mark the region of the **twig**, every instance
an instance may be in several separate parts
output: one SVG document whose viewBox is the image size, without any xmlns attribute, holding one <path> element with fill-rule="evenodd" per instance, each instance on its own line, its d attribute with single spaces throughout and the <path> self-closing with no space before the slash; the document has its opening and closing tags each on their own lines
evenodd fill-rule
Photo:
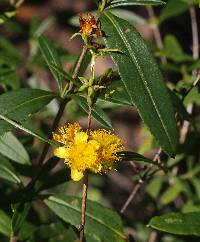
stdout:
<svg viewBox="0 0 200 242">
<path fill-rule="evenodd" d="M 92 108 L 90 105 L 88 108 L 88 131 L 89 131 L 91 127 L 91 122 L 92 112 Z"/>
<path fill-rule="evenodd" d="M 87 47 L 83 46 L 83 48 L 80 56 L 78 62 L 77 62 L 75 67 L 74 69 L 73 76 L 72 74 L 73 79 L 77 78 L 81 65 L 86 54 L 88 50 Z"/>
<path fill-rule="evenodd" d="M 141 187 L 144 182 L 142 179 L 139 179 L 138 183 L 137 183 L 131 193 L 126 201 L 122 207 L 120 211 L 121 214 L 123 214 L 133 199 Z"/>
<path fill-rule="evenodd" d="M 88 176 L 87 171 L 84 177 L 83 185 L 82 198 L 82 205 L 81 220 L 81 224 L 79 229 L 80 233 L 80 242 L 84 242 L 84 233 L 85 221 L 86 205 L 87 198 L 88 182 Z"/>
<path fill-rule="evenodd" d="M 84 234 L 85 220 L 86 206 L 87 202 L 87 198 L 88 182 L 88 173 L 86 172 L 84 176 L 83 184 L 82 197 L 82 202 L 81 219 L 81 223 L 79 228 L 80 234 L 80 242 L 84 242 Z M 92 108 L 93 107 L 89 106 L 88 115 L 88 126 L 87 131 L 88 135 L 90 133 L 91 123 Z"/>
<path fill-rule="evenodd" d="M 189 8 L 190 17 L 191 21 L 192 37 L 192 45 L 193 59 L 196 60 L 199 58 L 199 43 L 198 30 L 197 17 L 196 15 L 195 8 L 192 4 Z M 183 125 L 180 132 L 180 143 L 184 143 L 185 140 L 187 135 L 190 123 L 188 121 L 184 121 Z M 199 75 L 200 75 L 196 70 L 192 73 L 195 77 L 197 74 L 197 77 L 193 83 L 193 86 L 195 86 L 199 80 Z M 192 114 L 193 108 L 193 104 L 189 104 L 187 107 L 187 112 L 190 114 Z"/>
<path fill-rule="evenodd" d="M 140 178 L 137 183 L 134 187 L 128 198 L 124 204 L 123 205 L 120 211 L 121 214 L 123 214 L 131 202 L 134 198 L 137 193 L 140 189 L 146 180 L 150 178 L 155 172 L 150 173 L 151 169 L 152 169 L 152 165 L 148 166 L 144 173 Z M 155 161 L 161 162 L 160 161 L 160 155 L 162 151 L 160 147 L 158 151 L 155 155 L 153 159 Z"/>
<path fill-rule="evenodd" d="M 191 5 L 189 8 L 190 16 L 191 20 L 192 36 L 193 41 L 192 48 L 193 55 L 193 59 L 196 60 L 199 58 L 199 44 L 198 29 L 197 18 L 195 10 L 195 7 Z"/>
<path fill-rule="evenodd" d="M 158 236 L 157 231 L 152 231 L 150 234 L 147 242 L 156 242 L 157 238 L 157 234 Z"/>
<path fill-rule="evenodd" d="M 68 101 L 68 99 L 65 99 L 61 104 L 59 108 L 58 112 L 55 118 L 51 128 L 51 132 L 55 131 L 63 114 L 65 107 Z M 45 144 L 39 159 L 38 162 L 38 164 L 43 164 L 44 161 L 49 150 L 50 146 L 47 142 L 46 144 Z M 52 134 L 50 133 L 48 138 L 52 138 Z"/>
<path fill-rule="evenodd" d="M 13 235 L 11 235 L 10 240 L 10 242 L 17 242 L 18 239 L 17 236 Z"/>
<path fill-rule="evenodd" d="M 162 40 L 160 31 L 157 24 L 153 22 L 157 20 L 153 7 L 149 6 L 146 8 L 148 13 L 151 25 L 150 25 L 152 29 L 154 38 L 155 40 L 156 45 L 159 50 L 163 49 L 163 42 Z M 161 57 L 161 61 L 164 65 L 167 62 L 165 57 Z"/>
</svg>

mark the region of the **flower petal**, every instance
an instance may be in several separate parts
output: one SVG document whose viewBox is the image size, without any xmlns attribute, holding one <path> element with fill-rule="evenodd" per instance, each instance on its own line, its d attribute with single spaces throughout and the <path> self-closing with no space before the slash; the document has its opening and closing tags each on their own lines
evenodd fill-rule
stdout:
<svg viewBox="0 0 200 242">
<path fill-rule="evenodd" d="M 71 176 L 72 180 L 77 181 L 78 181 L 83 178 L 84 174 L 76 169 L 71 169 Z"/>
<path fill-rule="evenodd" d="M 65 147 L 59 147 L 54 150 L 54 155 L 60 158 L 64 158 L 67 159 L 68 158 L 69 148 Z"/>
<path fill-rule="evenodd" d="M 75 135 L 74 142 L 75 144 L 82 143 L 86 143 L 88 139 L 88 137 L 87 133 L 82 131 L 83 132 L 77 132 Z"/>
</svg>

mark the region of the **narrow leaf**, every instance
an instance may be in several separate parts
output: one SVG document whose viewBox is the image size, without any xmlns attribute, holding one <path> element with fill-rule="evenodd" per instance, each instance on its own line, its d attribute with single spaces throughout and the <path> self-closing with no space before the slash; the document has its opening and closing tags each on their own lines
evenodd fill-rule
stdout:
<svg viewBox="0 0 200 242">
<path fill-rule="evenodd" d="M 53 64 L 50 64 L 50 68 L 51 66 L 55 71 L 56 73 L 60 75 L 67 80 L 69 80 L 73 82 L 75 81 L 72 77 L 72 76 L 62 69 L 57 66 Z"/>
<path fill-rule="evenodd" d="M 22 88 L 14 91 L 8 92 L 4 94 L 0 95 L 0 115 L 1 115 L 0 119 L 4 120 L 9 119 L 15 122 L 20 123 L 21 123 L 27 120 L 31 115 L 31 114 L 35 113 L 39 111 L 51 101 L 56 96 L 53 93 L 38 89 Z M 5 123 L 4 121 L 0 120 L 0 135 L 10 130 L 11 126 Z"/>
<path fill-rule="evenodd" d="M 104 207 L 97 203 L 88 200 L 87 203 L 86 215 L 85 234 L 89 235 L 99 242 L 125 242 L 125 236 L 122 230 L 122 223 L 120 217 L 113 211 Z M 62 219 L 78 228 L 79 226 L 81 214 L 81 199 L 77 197 L 72 197 L 64 195 L 57 195 L 55 196 L 51 196 L 45 200 L 45 204 L 56 214 Z"/>
<path fill-rule="evenodd" d="M 161 74 L 157 65 L 153 59 L 146 46 L 144 41 L 138 33 L 136 29 L 126 21 L 117 17 L 106 11 L 105 11 L 101 18 L 102 28 L 107 35 L 104 39 L 107 47 L 113 49 L 118 49 L 125 54 L 117 53 L 110 53 L 117 67 L 127 94 L 127 99 L 131 101 L 136 107 L 141 117 L 152 133 L 157 139 L 164 150 L 167 153 L 171 156 L 175 155 L 178 138 L 178 134 L 173 107 L 166 87 L 163 82 Z"/>
<path fill-rule="evenodd" d="M 16 74 L 16 71 L 13 69 L 6 67 L 2 68 L 0 68 L 0 83 L 2 83 L 12 88 L 12 89 L 16 89 L 20 87 L 20 81 Z"/>
<path fill-rule="evenodd" d="M 190 122 L 194 125 L 194 123 L 192 119 L 192 117 L 187 111 L 185 107 L 182 102 L 182 101 L 173 91 L 169 90 L 170 96 L 174 106 L 177 112 L 181 117 L 184 120 L 186 120 Z"/>
<path fill-rule="evenodd" d="M 175 200 L 183 190 L 183 188 L 181 184 L 177 178 L 177 181 L 164 192 L 160 199 L 160 201 L 162 205 L 166 205 Z"/>
<path fill-rule="evenodd" d="M 0 233 L 4 234 L 5 236 L 10 237 L 11 231 L 11 220 L 9 216 L 2 210 L 0 210 Z"/>
<path fill-rule="evenodd" d="M 123 151 L 118 153 L 121 158 L 122 161 L 139 161 L 155 165 L 156 166 L 157 166 L 165 171 L 167 169 L 164 167 L 160 164 L 146 157 L 145 157 L 142 155 L 135 152 L 127 151 Z"/>
<path fill-rule="evenodd" d="M 113 129 L 112 126 L 111 121 L 109 117 L 107 115 L 101 108 L 96 105 L 95 104 L 92 111 L 92 115 L 96 121 L 100 123 L 103 127 L 111 129 Z M 71 95 L 72 97 L 87 114 L 88 112 L 88 106 L 86 101 L 85 98 L 82 97 L 78 95 Z"/>
<path fill-rule="evenodd" d="M 62 69 L 62 65 L 60 60 L 56 49 L 54 46 L 46 37 L 42 36 L 38 38 L 40 49 L 51 72 L 53 76 L 57 82 L 59 87 L 60 92 L 62 91 L 63 85 L 63 76 L 57 73 L 53 67 L 52 69 L 52 64 Z"/>
<path fill-rule="evenodd" d="M 3 179 L 13 183 L 20 184 L 21 182 L 21 181 L 18 175 L 17 174 L 17 173 L 9 161 L 9 160 L 4 157 L 0 155 L 0 177 Z"/>
<path fill-rule="evenodd" d="M 24 127 L 16 122 L 12 120 L 7 118 L 4 116 L 0 114 L 0 119 L 4 120 L 6 122 L 12 126 L 14 126 L 14 127 L 19 129 L 35 137 L 44 142 L 48 143 L 52 145 L 54 145 L 54 142 L 47 138 L 36 133 L 31 130 Z M 6 125 L 3 127 L 9 127 L 10 129 L 10 126 L 6 126 Z M 4 123 L 3 124 L 4 126 Z"/>
<path fill-rule="evenodd" d="M 165 2 L 160 0 L 112 0 L 108 6 L 107 9 L 118 7 L 124 6 L 139 5 L 160 5 L 165 4 Z"/>
<path fill-rule="evenodd" d="M 191 212 L 189 213 L 171 213 L 160 216 L 157 216 L 151 219 L 149 225 L 151 227 L 165 232 L 170 233 L 181 235 L 191 235 L 200 236 L 200 212 Z"/>
<path fill-rule="evenodd" d="M 166 35 L 164 41 L 164 48 L 161 52 L 163 53 L 166 58 L 168 58 L 176 63 L 178 63 L 188 61 L 192 61 L 193 59 L 191 55 L 185 54 L 181 46 L 175 36 L 171 35 Z"/>
<path fill-rule="evenodd" d="M 24 147 L 19 141 L 12 133 L 8 132 L 1 136 L 0 137 L 0 153 L 10 159 L 18 163 L 23 164 L 31 164 L 30 161 L 30 159 L 28 154 Z"/>
<path fill-rule="evenodd" d="M 45 19 L 41 22 L 41 19 L 37 18 L 38 17 L 32 19 L 31 25 L 30 36 L 34 38 L 37 38 L 41 36 L 55 21 L 55 18 L 53 16 L 49 16 L 49 17 Z"/>
<path fill-rule="evenodd" d="M 11 57 L 15 59 L 19 62 L 21 61 L 22 57 L 22 56 L 19 50 L 9 41 L 5 38 L 4 37 L 0 37 L 0 49 L 2 49 L 7 53 L 9 57 Z"/>
<path fill-rule="evenodd" d="M 188 4 L 183 2 L 182 0 L 169 0 L 166 5 L 162 8 L 159 18 L 160 22 L 162 22 L 170 18 L 175 17 L 185 12 L 188 8 Z"/>
<path fill-rule="evenodd" d="M 27 202 L 28 203 L 21 203 L 14 206 L 14 214 L 13 214 L 11 226 L 12 226 L 12 232 L 14 235 L 18 234 L 27 216 L 31 206 L 31 203 Z"/>
</svg>

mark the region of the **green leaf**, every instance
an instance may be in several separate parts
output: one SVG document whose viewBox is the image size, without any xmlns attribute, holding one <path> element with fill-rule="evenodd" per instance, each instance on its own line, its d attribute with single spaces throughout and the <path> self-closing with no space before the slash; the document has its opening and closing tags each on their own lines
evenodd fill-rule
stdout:
<svg viewBox="0 0 200 242">
<path fill-rule="evenodd" d="M 117 67 L 127 94 L 127 99 L 132 101 L 135 105 L 141 117 L 152 133 L 156 137 L 164 151 L 171 156 L 174 156 L 176 152 L 176 148 L 178 140 L 178 134 L 173 107 L 166 87 L 163 82 L 161 74 L 156 63 L 153 59 L 146 46 L 144 41 L 133 26 L 126 21 L 115 16 L 110 13 L 105 11 L 101 18 L 102 29 L 106 34 L 105 42 L 107 47 L 113 49 L 118 49 L 125 54 L 117 53 L 110 53 Z"/>
<path fill-rule="evenodd" d="M 165 4 L 165 2 L 160 0 L 111 0 L 107 8 L 108 9 L 116 7 L 126 6 L 137 5 L 158 5 Z"/>
<path fill-rule="evenodd" d="M 15 235 L 17 235 L 22 227 L 23 223 L 24 223 L 27 216 L 29 212 L 31 205 L 31 203 L 27 202 L 25 203 L 21 203 L 14 206 L 14 213 L 12 219 L 11 228 L 12 226 L 12 233 Z"/>
<path fill-rule="evenodd" d="M 181 117 L 184 120 L 186 120 L 192 123 L 193 122 L 192 117 L 187 111 L 182 102 L 182 101 L 173 91 L 169 90 L 171 98 L 172 101 L 175 108 L 177 112 Z"/>
<path fill-rule="evenodd" d="M 66 242 L 64 241 L 70 242 L 74 242 L 78 240 L 78 236 L 77 235 L 71 226 L 70 225 L 67 229 L 65 225 L 58 221 L 57 223 L 53 223 L 45 225 L 42 225 L 35 231 L 34 236 L 35 241 L 40 241 L 59 242 Z"/>
<path fill-rule="evenodd" d="M 26 220 L 23 224 L 23 225 L 20 230 L 18 236 L 17 236 L 19 241 L 30 241 L 32 242 L 32 240 L 31 240 L 34 233 L 38 227 L 38 225 L 35 225 L 29 222 L 26 222 Z M 36 241 L 38 241 L 37 239 Z"/>
<path fill-rule="evenodd" d="M 9 57 L 11 57 L 15 59 L 19 62 L 21 62 L 22 56 L 19 50 L 10 42 L 5 38 L 4 37 L 0 37 L 0 51 L 1 49 L 3 50 L 7 53 Z"/>
<path fill-rule="evenodd" d="M 0 65 L 4 65 L 7 66 L 7 65 L 12 67 L 16 67 L 15 68 L 20 66 L 21 64 L 21 63 L 18 58 L 19 57 L 14 57 L 11 55 L 10 54 L 10 53 L 5 50 L 6 51 L 2 51 L 0 47 L 0 57 L 1 55 L 0 61 Z"/>
<path fill-rule="evenodd" d="M 5 12 L 2 14 L 0 14 L 0 24 L 2 24 L 9 20 L 9 18 L 11 18 L 16 15 L 16 11 L 8 11 L 10 12 Z"/>
<path fill-rule="evenodd" d="M 2 210 L 0 210 L 0 233 L 1 233 L 6 236 L 9 237 L 10 237 L 11 233 L 11 220 L 9 216 Z"/>
<path fill-rule="evenodd" d="M 55 18 L 52 16 L 50 16 L 42 21 L 39 18 L 35 17 L 32 19 L 31 23 L 30 36 L 33 38 L 37 38 L 41 36 L 55 21 Z"/>
<path fill-rule="evenodd" d="M 31 114 L 35 113 L 39 111 L 45 106 L 54 98 L 55 98 L 55 94 L 43 90 L 37 89 L 22 88 L 17 90 L 5 93 L 5 94 L 0 95 L 0 115 L 1 115 L 0 119 L 4 120 L 9 119 L 15 122 L 17 122 L 21 123 L 27 120 L 31 115 Z M 0 135 L 10 130 L 11 126 L 5 123 L 4 121 L 0 120 Z"/>
<path fill-rule="evenodd" d="M 183 190 L 182 185 L 179 181 L 178 178 L 164 193 L 161 197 L 160 202 L 161 200 L 161 204 L 166 205 L 175 200 Z"/>
<path fill-rule="evenodd" d="M 20 87 L 20 81 L 16 74 L 16 71 L 10 68 L 6 67 L 2 68 L 1 66 L 0 71 L 0 83 L 4 84 L 11 87 L 12 89 L 16 89 Z"/>
<path fill-rule="evenodd" d="M 91 237 L 100 242 L 123 242 L 126 238 L 122 230 L 122 223 L 120 217 L 113 211 L 109 209 L 104 207 L 98 203 L 87 200 L 86 219 L 85 230 L 85 234 Z M 72 197 L 64 195 L 58 195 L 54 196 L 51 196 L 47 199 L 44 200 L 45 204 L 57 215 L 62 219 L 78 228 L 80 223 L 81 213 L 81 199 L 77 197 Z"/>
<path fill-rule="evenodd" d="M 112 9 L 111 11 L 113 14 L 126 20 L 132 24 L 138 23 L 139 24 L 147 24 L 147 20 L 141 16 L 133 12 L 133 11 L 121 8 L 115 8 L 117 9 Z"/>
<path fill-rule="evenodd" d="M 1 178 L 13 183 L 20 184 L 21 182 L 21 181 L 17 174 L 16 173 L 16 172 L 9 161 L 9 160 L 0 155 L 0 176 Z"/>
<path fill-rule="evenodd" d="M 147 184 L 146 189 L 146 190 L 151 197 L 155 199 L 157 199 L 157 198 L 162 187 L 162 185 L 164 181 L 163 176 L 156 176 Z"/>
<path fill-rule="evenodd" d="M 132 105 L 132 103 L 131 99 L 128 95 L 124 85 L 122 81 L 120 80 L 120 76 L 119 79 L 115 81 L 112 82 L 109 86 L 106 93 L 105 100 L 109 101 L 113 103 L 125 105 Z"/>
<path fill-rule="evenodd" d="M 185 3 L 181 0 L 169 0 L 166 5 L 162 8 L 159 18 L 159 21 L 162 22 L 172 17 L 175 17 L 185 12 L 188 8 L 188 4 Z"/>
<path fill-rule="evenodd" d="M 198 106 L 200 106 L 200 97 L 199 88 L 196 86 L 192 88 L 186 96 L 184 100 L 184 105 L 186 106 L 191 103 L 194 103 Z"/>
<path fill-rule="evenodd" d="M 19 141 L 12 133 L 8 132 L 1 136 L 0 137 L 0 153 L 10 159 L 18 163 L 23 164 L 31 164 L 30 161 L 30 159 L 28 154 L 24 147 Z"/>
<path fill-rule="evenodd" d="M 184 2 L 192 5 L 193 4 L 199 4 L 199 0 L 181 0 Z"/>
<path fill-rule="evenodd" d="M 2 119 L 2 120 L 7 122 L 9 125 L 14 126 L 14 127 L 19 129 L 37 138 L 42 141 L 50 144 L 51 145 L 55 145 L 55 143 L 51 140 L 46 137 L 41 135 L 37 133 L 32 131 L 33 130 L 28 129 L 21 125 L 16 122 L 12 121 L 12 120 L 7 118 L 4 116 L 0 114 L 0 119 Z M 4 122 L 3 124 L 3 128 L 10 129 L 10 126 L 8 126 L 4 125 Z M 4 132 L 4 129 L 3 130 Z"/>
<path fill-rule="evenodd" d="M 63 85 L 63 76 L 59 74 L 55 70 L 51 65 L 53 64 L 54 65 L 61 69 L 62 69 L 62 65 L 58 55 L 58 53 L 55 47 L 46 37 L 42 36 L 38 38 L 39 44 L 40 49 L 47 64 L 53 76 L 57 82 L 59 87 L 60 92 L 62 91 Z"/>
<path fill-rule="evenodd" d="M 113 129 L 112 126 L 110 118 L 107 115 L 101 108 L 96 105 L 95 104 L 92 111 L 92 115 L 96 121 L 100 123 L 103 127 L 111 129 Z M 71 95 L 71 96 L 79 105 L 87 114 L 88 112 L 88 106 L 86 101 L 85 98 L 78 95 Z"/>
<path fill-rule="evenodd" d="M 191 235 L 200 236 L 200 212 L 192 212 L 190 213 L 169 213 L 161 216 L 157 216 L 151 219 L 149 225 L 151 227 L 158 230 L 170 233 L 181 235 Z"/>
<path fill-rule="evenodd" d="M 176 63 L 178 63 L 188 61 L 192 61 L 193 59 L 191 55 L 185 54 L 181 46 L 175 36 L 171 35 L 166 35 L 164 41 L 164 49 L 161 51 L 162 55 L 163 57 L 163 55 Z"/>
<path fill-rule="evenodd" d="M 69 80 L 73 82 L 75 81 L 72 77 L 72 76 L 62 69 L 57 66 L 53 64 L 50 64 L 50 66 L 56 71 L 54 72 L 58 72 L 56 73 L 60 75 L 67 80 Z"/>
<path fill-rule="evenodd" d="M 162 166 L 156 162 L 150 159 L 145 157 L 142 155 L 135 152 L 127 151 L 123 151 L 118 153 L 121 158 L 122 161 L 139 161 L 151 164 L 155 164 L 154 165 L 159 167 L 164 170 L 165 170 L 165 167 Z"/>
<path fill-rule="evenodd" d="M 148 163 L 156 163 L 150 159 L 147 158 L 137 153 L 129 151 L 123 151 L 118 153 L 122 160 L 123 161 L 129 161 L 133 160 L 138 161 L 142 161 Z"/>
</svg>

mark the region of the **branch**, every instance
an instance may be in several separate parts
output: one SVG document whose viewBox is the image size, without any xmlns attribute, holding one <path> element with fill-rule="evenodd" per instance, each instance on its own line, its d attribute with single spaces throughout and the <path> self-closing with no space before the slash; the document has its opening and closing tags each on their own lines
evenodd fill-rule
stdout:
<svg viewBox="0 0 200 242">
<path fill-rule="evenodd" d="M 84 242 L 84 235 L 85 219 L 86 210 L 87 198 L 88 182 L 88 175 L 87 171 L 86 171 L 83 182 L 82 198 L 82 202 L 81 219 L 81 223 L 79 228 L 80 234 L 80 242 Z M 87 107 L 89 108 L 88 113 L 88 121 L 87 134 L 90 134 L 92 111 L 92 107 L 91 106 Z"/>
<path fill-rule="evenodd" d="M 131 202 L 134 198 L 137 193 L 141 188 L 144 183 L 151 177 L 152 177 L 155 172 L 151 172 L 152 166 L 153 166 L 152 164 L 148 167 L 147 167 L 144 173 L 140 178 L 137 183 L 134 187 L 128 198 L 122 207 L 120 211 L 121 214 L 123 214 Z M 162 151 L 160 147 L 158 151 L 155 155 L 153 159 L 154 161 L 158 161 L 160 164 L 160 155 Z"/>
<path fill-rule="evenodd" d="M 194 6 L 190 6 L 189 9 L 190 17 L 191 21 L 192 35 L 192 40 L 193 42 L 192 46 L 193 58 L 195 60 L 199 59 L 199 44 L 198 29 L 197 18 L 195 10 L 195 7 Z"/>
<path fill-rule="evenodd" d="M 197 18 L 195 10 L 195 7 L 191 5 L 189 8 L 190 17 L 191 21 L 192 37 L 192 45 L 193 59 L 195 60 L 199 59 L 199 44 L 198 29 Z M 183 125 L 180 131 L 180 143 L 184 143 L 185 140 L 187 135 L 190 123 L 188 121 L 184 121 Z M 197 72 L 197 70 L 194 70 L 192 74 L 194 75 L 192 76 L 196 76 L 194 83 L 193 81 L 193 86 L 195 86 L 198 82 L 200 78 L 200 73 Z M 187 107 L 187 112 L 190 114 L 192 114 L 193 108 L 193 104 L 189 104 Z"/>
<path fill-rule="evenodd" d="M 80 234 L 80 242 L 84 242 L 84 233 L 85 221 L 86 205 L 87 198 L 88 182 L 88 174 L 86 173 L 84 177 L 83 185 L 82 198 L 82 206 L 81 219 L 81 223 L 79 228 Z"/>
<path fill-rule="evenodd" d="M 17 242 L 18 238 L 17 240 L 17 236 L 13 235 L 11 235 L 10 240 L 10 242 Z"/>
<path fill-rule="evenodd" d="M 151 23 L 150 25 L 152 29 L 154 38 L 155 40 L 156 45 L 159 50 L 163 49 L 163 42 L 162 40 L 160 31 L 158 27 L 157 23 L 153 23 L 157 20 L 153 7 L 149 6 L 146 8 L 149 16 L 150 23 Z M 163 65 L 164 64 L 167 62 L 165 57 L 161 57 L 161 61 Z"/>
</svg>

